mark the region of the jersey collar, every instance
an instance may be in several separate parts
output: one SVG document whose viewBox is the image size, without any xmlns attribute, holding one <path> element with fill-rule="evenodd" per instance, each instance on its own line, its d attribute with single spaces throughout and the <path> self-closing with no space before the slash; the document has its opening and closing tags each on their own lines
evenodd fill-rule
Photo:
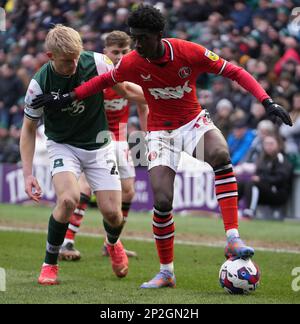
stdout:
<svg viewBox="0 0 300 324">
<path fill-rule="evenodd" d="M 173 48 L 171 44 L 167 39 L 163 39 L 162 41 L 163 41 L 165 47 L 165 51 L 164 55 L 160 58 L 159 59 L 151 60 L 147 58 L 145 59 L 150 63 L 151 63 L 159 65 L 165 64 L 169 62 L 170 61 L 174 61 L 174 53 Z"/>
</svg>

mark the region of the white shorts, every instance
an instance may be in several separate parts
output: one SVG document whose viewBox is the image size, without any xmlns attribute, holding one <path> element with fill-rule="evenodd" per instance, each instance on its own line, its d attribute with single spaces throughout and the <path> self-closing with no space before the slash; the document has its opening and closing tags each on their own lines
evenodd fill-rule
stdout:
<svg viewBox="0 0 300 324">
<path fill-rule="evenodd" d="M 214 129 L 218 129 L 211 120 L 207 111 L 203 110 L 197 117 L 187 124 L 175 130 L 169 131 L 152 131 L 148 132 L 146 139 L 148 146 L 148 152 L 147 156 L 148 164 L 148 170 L 154 167 L 162 165 L 163 166 L 168 166 L 176 172 L 180 161 L 181 153 L 183 151 L 192 156 L 195 149 L 200 140 L 204 135 L 207 132 Z M 202 145 L 203 153 L 204 158 L 204 145 Z"/>
<path fill-rule="evenodd" d="M 50 168 L 52 176 L 61 172 L 71 172 L 79 179 L 82 172 L 84 172 L 87 180 L 93 192 L 109 190 L 114 190 L 121 191 L 121 186 L 118 169 L 114 152 L 114 147 L 112 143 L 100 149 L 91 151 L 82 149 L 66 144 L 57 143 L 51 140 L 47 140 L 47 146 L 50 162 Z"/>
<path fill-rule="evenodd" d="M 134 164 L 132 158 L 131 152 L 127 141 L 113 141 L 113 145 L 114 145 L 118 168 L 120 176 L 120 179 L 135 178 L 136 175 L 135 172 Z"/>
</svg>

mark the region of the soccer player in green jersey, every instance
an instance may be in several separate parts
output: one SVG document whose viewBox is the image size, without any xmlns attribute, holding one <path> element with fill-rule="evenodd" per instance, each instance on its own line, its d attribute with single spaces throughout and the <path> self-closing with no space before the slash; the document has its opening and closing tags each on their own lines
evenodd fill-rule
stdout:
<svg viewBox="0 0 300 324">
<path fill-rule="evenodd" d="M 75 101 L 64 108 L 49 110 L 31 108 L 31 102 L 37 95 L 45 93 L 66 93 L 92 77 L 100 75 L 113 69 L 113 64 L 105 55 L 93 52 L 83 51 L 82 42 L 79 34 L 74 29 L 57 24 L 46 36 L 46 46 L 47 54 L 50 59 L 36 74 L 30 82 L 25 99 L 25 115 L 22 129 L 20 145 L 26 193 L 34 201 L 39 202 L 42 192 L 37 179 L 32 175 L 32 163 L 35 146 L 36 129 L 39 120 L 43 115 L 45 126 L 45 133 L 48 139 L 47 144 L 54 187 L 57 197 L 57 202 L 49 221 L 46 255 L 38 282 L 42 285 L 53 285 L 58 284 L 58 267 L 57 262 L 60 248 L 63 242 L 68 226 L 69 219 L 79 202 L 80 192 L 77 180 L 83 171 L 90 186 L 96 196 L 99 208 L 103 216 L 103 222 L 107 235 L 106 239 L 111 260 L 113 270 L 118 277 L 125 277 L 128 272 L 128 259 L 119 238 L 124 224 L 121 209 L 121 186 L 115 156 L 108 129 L 108 125 L 104 109 L 104 101 L 102 92 L 82 101 Z M 121 95 L 128 99 L 141 103 L 145 103 L 143 93 L 139 87 L 128 83 L 115 85 L 114 89 Z"/>
<path fill-rule="evenodd" d="M 112 89 L 111 88 L 104 90 L 104 106 L 108 121 L 109 129 L 112 133 L 113 142 L 115 149 L 117 164 L 120 177 L 122 192 L 122 213 L 125 222 L 127 221 L 130 208 L 135 192 L 135 170 L 129 147 L 127 140 L 127 125 L 130 112 L 130 103 Z M 59 260 L 76 261 L 80 259 L 81 255 L 80 251 L 75 248 L 75 239 L 85 215 L 91 196 L 91 190 L 83 173 L 79 180 L 80 193 L 80 201 L 69 220 L 69 225 L 64 242 L 60 250 L 59 256 Z M 131 39 L 129 35 L 122 31 L 115 30 L 106 35 L 103 52 L 113 63 L 116 66 L 122 58 L 125 55 L 131 51 Z M 146 132 L 147 123 L 148 105 L 137 105 L 137 111 L 140 119 L 141 129 Z M 128 257 L 137 257 L 137 252 L 124 249 Z M 109 256 L 106 242 L 103 243 L 102 256 Z"/>
</svg>

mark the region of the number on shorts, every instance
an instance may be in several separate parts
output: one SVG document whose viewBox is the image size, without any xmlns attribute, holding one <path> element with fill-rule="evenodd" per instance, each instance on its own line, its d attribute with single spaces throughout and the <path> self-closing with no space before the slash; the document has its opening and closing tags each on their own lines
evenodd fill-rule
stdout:
<svg viewBox="0 0 300 324">
<path fill-rule="evenodd" d="M 119 174 L 117 168 L 116 162 L 113 160 L 107 160 L 107 164 L 109 165 L 113 165 L 112 166 L 110 173 L 112 175 L 117 175 Z"/>
</svg>

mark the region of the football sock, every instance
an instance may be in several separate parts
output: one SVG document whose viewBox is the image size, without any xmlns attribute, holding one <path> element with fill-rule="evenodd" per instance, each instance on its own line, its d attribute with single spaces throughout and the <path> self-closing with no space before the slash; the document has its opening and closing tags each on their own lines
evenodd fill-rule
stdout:
<svg viewBox="0 0 300 324">
<path fill-rule="evenodd" d="M 172 262 L 168 264 L 161 264 L 160 267 L 160 271 L 166 271 L 166 270 L 172 273 L 174 273 L 174 263 Z"/>
<path fill-rule="evenodd" d="M 89 200 L 90 202 L 90 197 L 86 195 L 82 192 L 80 195 L 80 201 L 77 207 L 74 211 L 71 217 L 70 217 L 68 229 L 65 237 L 65 241 L 64 244 L 68 242 L 74 242 L 76 234 L 79 232 L 79 229 L 84 216 L 85 216 L 85 212 L 88 206 Z"/>
<path fill-rule="evenodd" d="M 59 251 L 64 240 L 65 235 L 68 227 L 68 223 L 63 224 L 58 222 L 54 219 L 53 215 L 51 215 L 49 222 L 48 228 L 48 232 L 47 245 L 46 252 L 45 263 L 51 265 L 56 265 L 59 253 Z"/>
<path fill-rule="evenodd" d="M 131 205 L 131 202 L 122 202 L 122 212 L 124 219 L 125 223 L 127 220 L 128 216 Z"/>
<path fill-rule="evenodd" d="M 171 272 L 175 271 L 174 270 L 173 262 L 174 256 L 174 243 L 175 227 L 173 218 L 172 211 L 159 211 L 154 206 L 153 225 L 153 232 L 156 243 L 158 254 L 160 260 L 161 268 L 164 267 Z"/>
<path fill-rule="evenodd" d="M 231 229 L 227 231 L 226 230 L 226 235 L 228 238 L 231 237 L 239 237 L 239 233 L 237 229 Z"/>
<path fill-rule="evenodd" d="M 225 229 L 226 232 L 232 229 L 238 229 L 238 187 L 236 179 L 233 170 L 231 162 L 226 163 L 228 164 L 214 168 L 215 176 L 215 181 L 216 195 L 218 200 L 222 215 Z"/>
<path fill-rule="evenodd" d="M 118 240 L 124 226 L 124 221 L 121 226 L 115 228 L 111 226 L 104 220 L 103 221 L 104 229 L 105 229 L 107 236 L 107 243 L 111 245 L 114 245 Z"/>
</svg>

